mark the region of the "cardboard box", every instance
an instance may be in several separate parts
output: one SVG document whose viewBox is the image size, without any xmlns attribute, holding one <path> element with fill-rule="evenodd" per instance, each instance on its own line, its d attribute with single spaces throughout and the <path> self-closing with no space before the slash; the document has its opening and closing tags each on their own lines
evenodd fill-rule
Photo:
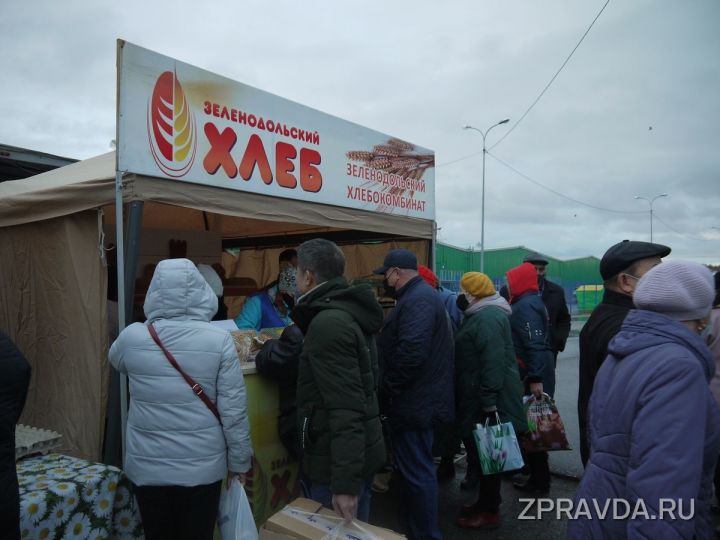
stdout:
<svg viewBox="0 0 720 540">
<path fill-rule="evenodd" d="M 335 512 L 325 508 L 319 503 L 308 499 L 298 498 L 268 519 L 259 532 L 259 540 L 322 540 L 335 530 L 342 520 Z M 404 540 L 405 537 L 389 530 L 357 521 L 347 527 L 337 536 L 337 540 Z M 354 523 L 358 523 L 361 528 L 357 527 Z"/>
</svg>

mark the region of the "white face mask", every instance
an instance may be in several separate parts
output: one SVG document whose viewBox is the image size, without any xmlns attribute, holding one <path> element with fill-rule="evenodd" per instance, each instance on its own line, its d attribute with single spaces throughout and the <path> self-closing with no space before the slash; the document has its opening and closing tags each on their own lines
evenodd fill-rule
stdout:
<svg viewBox="0 0 720 540">
<path fill-rule="evenodd" d="M 703 329 L 698 332 L 699 336 L 705 341 L 706 341 L 711 332 L 712 328 L 711 322 L 712 320 L 712 310 L 706 317 L 698 321 L 699 325 L 705 323 Z"/>
</svg>

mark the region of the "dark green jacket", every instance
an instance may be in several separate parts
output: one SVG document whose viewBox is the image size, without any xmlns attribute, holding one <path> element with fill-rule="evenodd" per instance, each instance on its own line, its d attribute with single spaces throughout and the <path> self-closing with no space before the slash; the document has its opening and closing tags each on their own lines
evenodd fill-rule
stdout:
<svg viewBox="0 0 720 540">
<path fill-rule="evenodd" d="M 457 405 L 457 417 L 462 436 L 469 436 L 477 423 L 481 422 L 492 408 L 496 407 L 502 422 L 512 422 L 517 434 L 525 432 L 527 427 L 522 401 L 523 387 L 518 373 L 508 315 L 498 307 L 488 306 L 470 315 L 466 315 L 456 336 L 455 347 L 455 358 Z"/>
<path fill-rule="evenodd" d="M 345 279 L 341 277 L 325 283 L 300 300 L 292 313 L 292 318 L 304 333 L 305 337 L 299 365 L 297 395 L 299 430 L 303 452 L 303 470 L 312 482 L 329 485 L 332 492 L 338 494 L 358 495 L 370 477 L 384 464 L 386 457 L 377 399 L 378 377 L 378 362 L 374 336 L 382 326 L 383 312 L 372 291 L 368 285 L 349 286 Z"/>
</svg>

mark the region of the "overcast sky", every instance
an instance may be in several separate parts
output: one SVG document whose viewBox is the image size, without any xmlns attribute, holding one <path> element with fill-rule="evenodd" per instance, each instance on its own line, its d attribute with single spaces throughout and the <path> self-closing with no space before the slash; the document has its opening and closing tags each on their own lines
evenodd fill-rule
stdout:
<svg viewBox="0 0 720 540">
<path fill-rule="evenodd" d="M 466 248 L 480 242 L 481 135 L 460 128 L 467 123 L 483 129 L 506 117 L 512 123 L 495 128 L 487 139 L 490 147 L 518 120 L 574 47 L 605 1 L 482 0 L 437 2 L 401 1 L 315 1 L 140 2 L 4 0 L 0 22 L 0 143 L 81 159 L 108 151 L 115 135 L 116 37 L 436 151 L 436 193 L 439 240 Z M 568 196 L 599 207 L 637 213 L 611 213 L 582 206 L 545 191 L 488 157 L 486 173 L 486 249 L 523 244 L 560 258 L 600 255 L 612 244 L 625 238 L 649 240 L 649 205 L 632 197 L 670 194 L 655 203 L 654 241 L 672 245 L 674 257 L 720 263 L 720 2 L 712 0 L 612 0 L 588 36 L 540 102 L 492 153 L 528 176 Z M 473 153 L 478 155 L 445 165 Z"/>
</svg>

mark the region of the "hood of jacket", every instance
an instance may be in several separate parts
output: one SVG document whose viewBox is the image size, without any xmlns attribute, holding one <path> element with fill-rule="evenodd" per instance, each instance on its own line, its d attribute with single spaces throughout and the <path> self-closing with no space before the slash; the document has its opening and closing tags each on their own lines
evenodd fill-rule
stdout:
<svg viewBox="0 0 720 540">
<path fill-rule="evenodd" d="M 363 332 L 367 334 L 377 333 L 381 329 L 383 322 L 383 311 L 370 286 L 366 284 L 350 285 L 343 276 L 327 281 L 301 298 L 291 314 L 291 318 L 305 334 L 312 320 L 321 310 L 336 309 L 344 311 L 350 314 L 358 324 Z"/>
<path fill-rule="evenodd" d="M 510 302 L 511 304 L 523 295 L 529 292 L 539 292 L 537 271 L 533 265 L 529 263 L 524 263 L 510 270 L 506 274 L 510 296 Z"/>
<path fill-rule="evenodd" d="M 217 311 L 218 307 L 218 300 L 212 289 L 192 262 L 187 259 L 168 259 L 159 262 L 156 268 L 147 293 L 144 305 L 144 311 L 149 323 L 161 319 L 210 321 Z"/>
<path fill-rule="evenodd" d="M 510 316 L 512 312 L 512 308 L 505 299 L 498 293 L 493 294 L 493 295 L 483 298 L 478 302 L 470 307 L 464 312 L 465 316 L 471 315 L 488 307 L 496 307 L 503 311 L 506 315 Z"/>
<path fill-rule="evenodd" d="M 630 311 L 623 324 L 621 331 L 613 338 L 608 347 L 608 353 L 612 355 L 619 361 L 630 355 L 658 345 L 673 344 L 679 345 L 689 350 L 698 360 L 702 366 L 706 377 L 709 381 L 715 373 L 715 364 L 711 353 L 699 335 L 695 334 L 683 324 L 659 313 L 636 309 Z"/>
</svg>

